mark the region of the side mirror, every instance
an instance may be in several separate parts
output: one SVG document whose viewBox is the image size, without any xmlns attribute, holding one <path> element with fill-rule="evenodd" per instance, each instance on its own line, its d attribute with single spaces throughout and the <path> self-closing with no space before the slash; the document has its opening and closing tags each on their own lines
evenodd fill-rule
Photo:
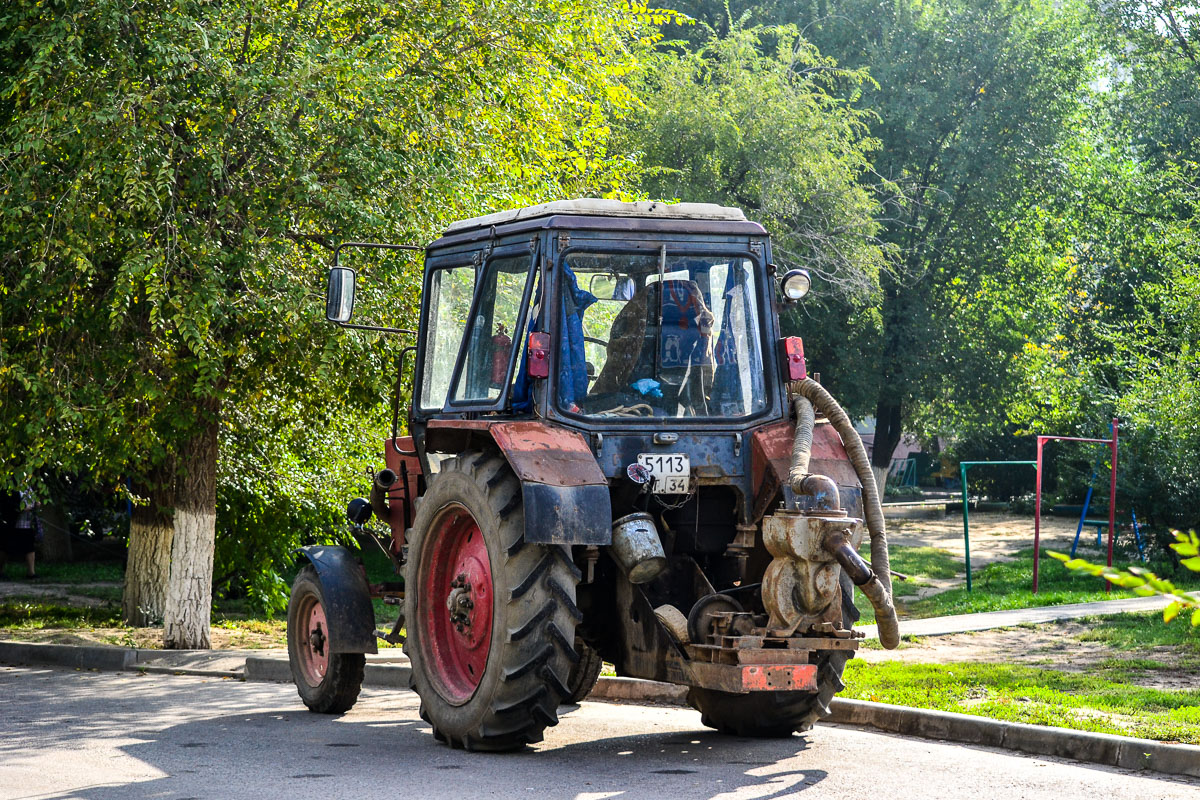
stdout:
<svg viewBox="0 0 1200 800">
<path fill-rule="evenodd" d="M 327 295 L 326 319 L 336 323 L 346 323 L 350 321 L 353 311 L 356 273 L 353 269 L 342 267 L 332 267 L 329 272 Z"/>
</svg>

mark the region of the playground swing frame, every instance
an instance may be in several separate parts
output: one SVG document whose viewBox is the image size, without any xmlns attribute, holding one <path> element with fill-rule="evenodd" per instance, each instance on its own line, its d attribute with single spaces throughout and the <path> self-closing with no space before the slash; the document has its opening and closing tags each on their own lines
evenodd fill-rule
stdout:
<svg viewBox="0 0 1200 800">
<path fill-rule="evenodd" d="M 1106 566 L 1112 566 L 1115 534 L 1116 510 L 1116 488 L 1117 480 L 1119 421 L 1114 417 L 1111 424 L 1111 437 L 1107 439 L 1078 437 L 1037 435 L 1037 469 L 1035 496 L 1035 520 L 1033 586 L 1033 593 L 1037 594 L 1039 583 L 1041 499 L 1044 445 L 1050 441 L 1069 441 L 1108 444 L 1111 458 L 1107 556 Z M 1111 592 L 1111 583 L 1106 581 L 1106 592 Z"/>
<path fill-rule="evenodd" d="M 969 536 L 969 505 L 967 471 L 969 467 L 987 465 L 1035 466 L 1035 476 L 1034 562 L 1033 567 L 1032 592 L 1037 595 L 1039 586 L 1041 508 L 1044 445 L 1050 441 L 1067 441 L 1101 443 L 1109 446 L 1111 457 L 1107 559 L 1107 565 L 1111 567 L 1112 563 L 1115 532 L 1116 500 L 1116 486 L 1119 426 L 1118 419 L 1113 417 L 1110 439 L 1044 435 L 1037 435 L 1036 461 L 968 461 L 960 462 L 964 533 L 964 547 L 967 591 L 972 591 L 972 575 Z M 1111 583 L 1106 581 L 1106 591 L 1111 591 Z"/>
</svg>

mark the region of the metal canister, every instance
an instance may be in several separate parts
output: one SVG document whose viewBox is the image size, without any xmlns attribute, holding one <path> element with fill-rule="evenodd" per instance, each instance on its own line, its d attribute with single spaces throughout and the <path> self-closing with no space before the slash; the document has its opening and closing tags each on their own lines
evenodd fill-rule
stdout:
<svg viewBox="0 0 1200 800">
<path fill-rule="evenodd" d="M 635 512 L 616 520 L 613 525 L 611 552 L 616 562 L 626 573 L 631 583 L 639 584 L 648 582 L 658 576 L 667 566 L 664 549 L 653 518 L 648 512 Z"/>
</svg>

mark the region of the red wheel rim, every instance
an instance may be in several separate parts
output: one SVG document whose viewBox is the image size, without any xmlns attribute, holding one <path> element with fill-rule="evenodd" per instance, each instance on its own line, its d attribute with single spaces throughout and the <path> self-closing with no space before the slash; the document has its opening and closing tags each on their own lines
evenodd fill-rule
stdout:
<svg viewBox="0 0 1200 800">
<path fill-rule="evenodd" d="M 299 640 L 298 656 L 301 669 L 306 681 L 313 686 L 319 686 L 327 672 L 329 664 L 328 637 L 328 625 L 323 606 L 315 595 L 308 595 L 302 603 L 297 616 L 298 622 L 301 628 Z"/>
<path fill-rule="evenodd" d="M 471 514 L 463 506 L 455 504 L 444 510 L 432 524 L 425 549 L 423 577 L 421 588 L 423 603 L 419 616 L 428 672 L 443 698 L 454 705 L 468 701 L 479 685 L 487 664 L 492 634 L 493 585 L 489 557 L 483 535 Z"/>
</svg>

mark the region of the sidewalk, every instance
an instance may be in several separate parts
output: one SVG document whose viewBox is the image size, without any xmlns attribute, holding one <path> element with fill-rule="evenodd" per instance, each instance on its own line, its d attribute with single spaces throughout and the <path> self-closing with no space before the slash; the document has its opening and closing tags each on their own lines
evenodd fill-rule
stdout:
<svg viewBox="0 0 1200 800">
<path fill-rule="evenodd" d="M 1166 607 L 1170 601 L 1162 597 L 1154 596 L 1031 608 L 909 620 L 901 618 L 899 622 L 901 636 L 935 636 L 1065 620 L 1133 612 L 1142 612 L 1160 610 Z M 864 633 L 866 638 L 878 638 L 876 625 L 867 625 L 856 628 Z"/>
</svg>

